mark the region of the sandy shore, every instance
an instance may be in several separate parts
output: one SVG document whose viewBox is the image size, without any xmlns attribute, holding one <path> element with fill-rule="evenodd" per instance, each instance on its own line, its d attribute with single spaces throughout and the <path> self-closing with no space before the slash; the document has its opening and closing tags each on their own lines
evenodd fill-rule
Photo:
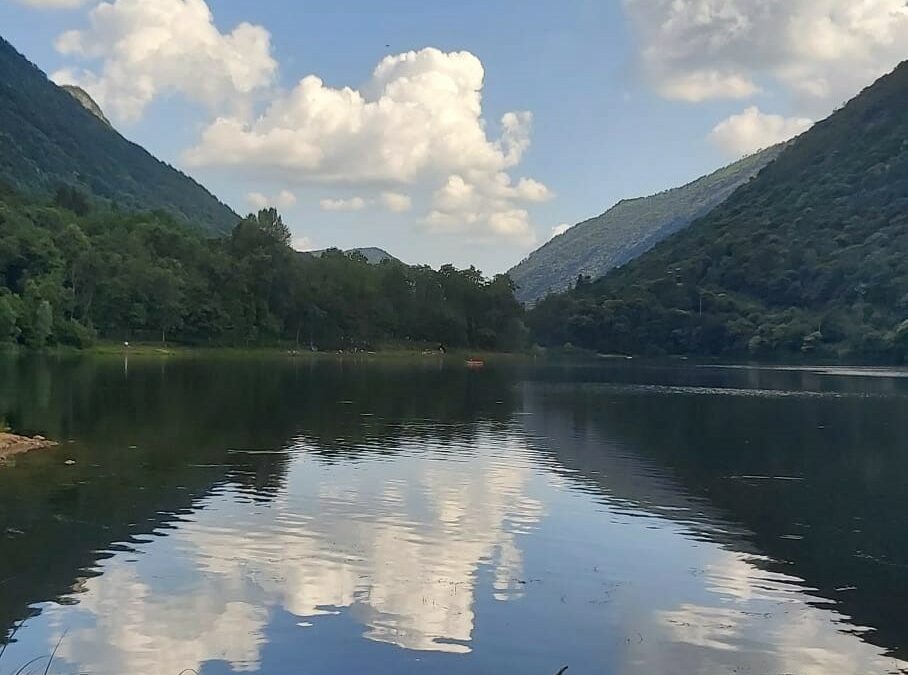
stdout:
<svg viewBox="0 0 908 675">
<path fill-rule="evenodd" d="M 0 432 L 0 460 L 4 459 L 11 456 L 39 449 L 55 446 L 55 443 L 40 436 L 31 438 L 8 433 Z"/>
</svg>

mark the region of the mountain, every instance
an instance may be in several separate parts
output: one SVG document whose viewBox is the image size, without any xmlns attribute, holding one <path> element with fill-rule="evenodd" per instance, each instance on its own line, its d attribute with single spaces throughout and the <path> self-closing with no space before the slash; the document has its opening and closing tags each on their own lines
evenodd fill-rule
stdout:
<svg viewBox="0 0 908 675">
<path fill-rule="evenodd" d="M 353 252 L 360 254 L 371 264 L 379 264 L 387 260 L 394 262 L 400 262 L 398 259 L 383 249 L 375 247 L 367 247 L 363 248 L 358 248 L 347 251 L 348 253 Z"/>
<path fill-rule="evenodd" d="M 139 146 L 128 141 L 106 123 L 99 108 L 82 90 L 59 88 L 7 42 L 0 37 L 0 183 L 21 193 L 37 197 L 50 197 L 61 185 L 76 187 L 128 210 L 164 210 L 210 234 L 226 233 L 240 218 L 194 180 L 156 159 Z"/>
<path fill-rule="evenodd" d="M 348 255 L 353 254 L 358 254 L 363 256 L 369 264 L 377 265 L 387 260 L 394 262 L 400 263 L 401 261 L 383 249 L 375 247 L 352 248 L 342 252 Z M 320 257 L 328 249 L 309 251 L 308 254 Z"/>
<path fill-rule="evenodd" d="M 602 352 L 772 356 L 785 358 L 806 354 L 816 357 L 903 360 L 908 356 L 908 61 L 788 145 L 774 162 L 710 213 L 639 258 L 598 281 L 538 303 L 529 319 L 541 344 L 560 345 L 567 342 Z"/>
<path fill-rule="evenodd" d="M 108 126 L 112 126 L 100 107 L 94 100 L 85 90 L 78 86 L 72 85 L 63 85 L 60 87 L 68 93 L 79 102 L 82 106 L 96 117 L 102 121 Z"/>
<path fill-rule="evenodd" d="M 562 291 L 572 286 L 580 274 L 595 279 L 639 256 L 670 235 L 682 229 L 720 204 L 776 157 L 783 147 L 779 145 L 759 152 L 686 185 L 643 198 L 623 200 L 601 215 L 581 223 L 549 241 L 508 272 L 518 288 L 516 297 L 523 302 L 532 303 L 551 292 Z"/>
</svg>

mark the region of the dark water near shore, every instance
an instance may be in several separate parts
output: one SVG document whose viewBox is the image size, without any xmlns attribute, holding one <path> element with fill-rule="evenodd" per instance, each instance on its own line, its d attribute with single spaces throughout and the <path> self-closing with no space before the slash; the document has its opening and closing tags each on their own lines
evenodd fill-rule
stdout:
<svg viewBox="0 0 908 675">
<path fill-rule="evenodd" d="M 0 672 L 11 672 L 58 647 L 51 674 L 176 675 L 190 667 L 202 673 L 541 673 L 679 673 L 908 673 L 908 372 L 855 369 L 786 370 L 630 364 L 535 365 L 506 360 L 472 372 L 459 363 L 256 358 L 0 360 L 0 415 L 18 432 L 41 433 L 64 442 L 56 449 L 17 458 L 0 468 L 0 638 L 20 626 L 0 661 Z"/>
</svg>

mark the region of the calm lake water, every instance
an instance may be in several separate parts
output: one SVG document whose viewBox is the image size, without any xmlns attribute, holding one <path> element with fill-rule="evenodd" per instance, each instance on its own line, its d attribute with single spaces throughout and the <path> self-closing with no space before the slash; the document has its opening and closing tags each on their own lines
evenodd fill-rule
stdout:
<svg viewBox="0 0 908 675">
<path fill-rule="evenodd" d="M 410 362 L 265 358 L 133 359 L 0 359 L 0 415 L 17 430 L 61 439 L 60 448 L 21 457 L 0 468 L 0 638 L 19 628 L 0 660 L 0 672 L 10 672 L 59 646 L 50 672 L 132 675 L 255 673 L 500 673 L 552 675 L 568 665 L 567 675 L 693 673 L 811 674 L 908 672 L 908 372 L 851 369 L 786 370 L 605 363 L 567 366 L 495 362 L 471 372 L 458 360 Z"/>
</svg>

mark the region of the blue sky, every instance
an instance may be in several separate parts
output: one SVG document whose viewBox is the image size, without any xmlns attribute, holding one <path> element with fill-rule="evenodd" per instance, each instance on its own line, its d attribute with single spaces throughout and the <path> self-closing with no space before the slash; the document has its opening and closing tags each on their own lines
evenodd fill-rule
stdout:
<svg viewBox="0 0 908 675">
<path fill-rule="evenodd" d="M 381 246 L 410 263 L 476 265 L 488 273 L 504 271 L 550 237 L 553 228 L 599 214 L 619 199 L 644 195 L 684 183 L 753 150 L 798 133 L 908 55 L 908 11 L 903 0 L 583 0 L 345 1 L 111 0 L 0 0 L 0 33 L 57 80 L 79 83 L 95 96 L 121 132 L 161 158 L 189 172 L 241 213 L 263 203 L 278 203 L 301 246 Z M 311 74 L 321 79 L 297 89 L 298 81 Z M 382 77 L 372 71 L 388 57 Z"/>
</svg>

